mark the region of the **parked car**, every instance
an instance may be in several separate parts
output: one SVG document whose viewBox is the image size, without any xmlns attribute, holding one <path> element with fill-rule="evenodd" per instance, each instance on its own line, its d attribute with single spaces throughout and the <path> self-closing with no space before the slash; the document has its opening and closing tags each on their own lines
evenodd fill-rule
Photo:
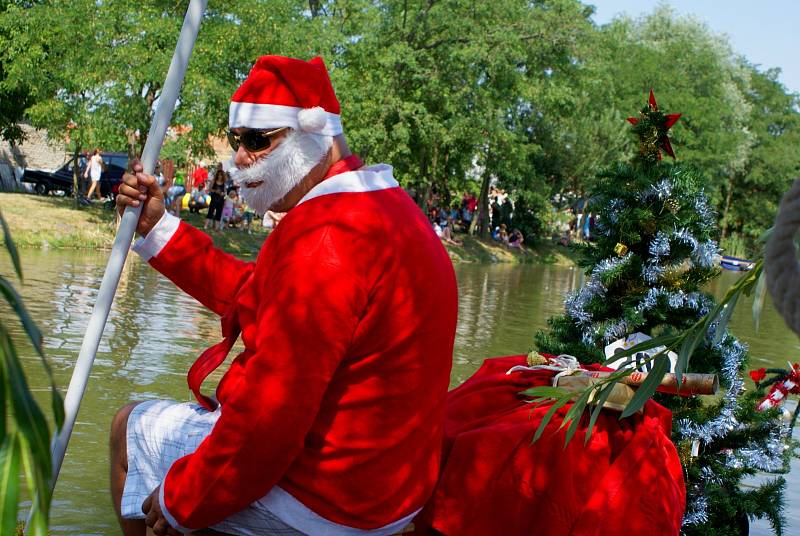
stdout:
<svg viewBox="0 0 800 536">
<path fill-rule="evenodd" d="M 22 181 L 32 183 L 35 192 L 41 195 L 46 195 L 51 192 L 61 192 L 70 197 L 73 192 L 73 160 L 69 159 L 61 168 L 51 172 L 43 170 L 25 169 L 23 174 Z M 100 192 L 103 197 L 114 197 L 128 165 L 128 157 L 126 153 L 110 153 L 102 152 L 101 156 L 105 164 L 105 169 L 102 173 L 100 181 Z M 82 186 L 88 184 L 82 175 L 85 169 L 86 159 L 82 157 L 79 160 L 79 181 Z"/>
</svg>

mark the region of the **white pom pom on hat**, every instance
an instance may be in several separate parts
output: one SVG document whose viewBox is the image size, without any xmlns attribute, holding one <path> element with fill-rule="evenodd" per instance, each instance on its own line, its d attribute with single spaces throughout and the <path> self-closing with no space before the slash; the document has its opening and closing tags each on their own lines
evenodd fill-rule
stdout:
<svg viewBox="0 0 800 536">
<path fill-rule="evenodd" d="M 327 112 L 320 106 L 310 108 L 302 109 L 297 113 L 298 125 L 302 131 L 314 133 L 320 133 L 326 125 L 327 121 Z"/>
<path fill-rule="evenodd" d="M 307 61 L 279 56 L 262 56 L 256 63 L 247 78 L 232 96 L 229 115 L 229 128 L 247 128 L 270 129 L 288 127 L 312 133 L 334 136 L 342 133 L 339 105 L 323 60 L 317 57 Z"/>
</svg>

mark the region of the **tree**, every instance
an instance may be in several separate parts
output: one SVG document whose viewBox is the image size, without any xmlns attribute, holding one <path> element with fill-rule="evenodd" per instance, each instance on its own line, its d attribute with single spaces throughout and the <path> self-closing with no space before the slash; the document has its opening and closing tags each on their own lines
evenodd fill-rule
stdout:
<svg viewBox="0 0 800 536">
<path fill-rule="evenodd" d="M 701 289 L 719 273 L 713 262 L 718 232 L 713 211 L 702 188 L 703 176 L 690 165 L 667 163 L 659 158 L 670 147 L 666 132 L 673 119 L 659 111 L 651 94 L 651 103 L 634 120 L 639 141 L 636 159 L 631 164 L 619 163 L 600 175 L 591 193 L 591 208 L 600 220 L 596 243 L 584 246 L 581 264 L 586 268 L 587 284 L 566 298 L 565 314 L 549 319 L 550 331 L 536 333 L 536 346 L 541 352 L 576 355 L 586 364 L 605 361 L 604 346 L 637 332 L 653 336 L 669 348 L 681 348 L 673 364 L 664 351 L 654 350 L 646 365 L 654 382 L 642 387 L 621 417 L 631 413 L 651 396 L 664 373 L 672 369 L 679 373 L 687 371 L 690 357 L 693 372 L 719 372 L 726 392 L 718 401 L 706 404 L 697 397 L 658 396 L 658 401 L 673 410 L 674 440 L 686 472 L 687 506 L 683 532 L 687 534 L 746 534 L 747 518 L 766 517 L 779 535 L 784 523 L 781 513 L 784 481 L 781 477 L 749 490 L 741 488 L 741 479 L 761 471 L 782 471 L 787 462 L 788 429 L 777 418 L 776 412 L 756 412 L 757 393 L 743 391 L 742 373 L 747 363 L 747 349 L 726 330 L 724 320 L 708 321 L 709 312 L 720 310 L 713 298 Z M 709 334 L 695 327 L 711 325 Z"/>
<path fill-rule="evenodd" d="M 487 192 L 490 179 L 505 180 L 520 186 L 536 180 L 528 156 L 537 149 L 526 133 L 529 117 L 534 116 L 541 96 L 561 84 L 560 70 L 568 69 L 575 36 L 589 27 L 587 11 L 580 3 L 568 0 L 526 4 L 512 1 L 484 3 L 433 0 L 426 2 L 385 2 L 376 7 L 365 7 L 359 27 L 344 26 L 349 33 L 333 76 L 343 101 L 349 103 L 344 112 L 348 133 L 356 146 L 370 158 L 393 162 L 403 183 L 423 193 L 423 201 L 434 193 L 446 198 L 452 190 L 461 190 L 480 168 L 483 192 Z M 484 211 L 487 205 L 485 194 L 481 202 Z"/>
<path fill-rule="evenodd" d="M 8 87 L 6 83 L 6 75 L 2 60 L 0 60 L 0 139 L 6 140 L 12 142 L 19 142 L 23 140 L 23 133 L 18 124 L 24 117 L 24 113 L 30 102 L 30 96 L 25 92 L 18 88 Z M 4 13 L 12 2 L 9 0 L 0 0 L 0 14 Z M 8 39 L 8 30 L 4 30 L 0 29 L 0 45 Z"/>
<path fill-rule="evenodd" d="M 712 33 L 705 24 L 691 17 L 679 17 L 668 7 L 662 6 L 640 19 L 620 18 L 587 34 L 578 42 L 571 84 L 573 91 L 545 116 L 535 131 L 542 149 L 535 157 L 537 170 L 549 183 L 559 198 L 582 200 L 606 161 L 628 160 L 635 154 L 636 146 L 626 138 L 618 126 L 624 113 L 638 105 L 641 94 L 653 88 L 664 96 L 664 102 L 668 107 L 683 110 L 688 119 L 675 136 L 682 160 L 695 166 L 703 176 L 704 187 L 716 207 L 722 203 L 722 187 L 728 177 L 744 168 L 752 141 L 748 126 L 750 108 L 745 96 L 749 87 L 749 71 L 733 52 L 726 38 Z"/>
<path fill-rule="evenodd" d="M 731 233 L 742 237 L 747 254 L 753 255 L 757 250 L 756 241 L 773 223 L 780 198 L 794 179 L 800 176 L 800 154 L 796 151 L 800 143 L 800 96 L 788 93 L 778 80 L 779 70 L 773 69 L 762 72 L 751 66 L 750 79 L 750 89 L 746 95 L 750 110 L 748 128 L 754 139 L 749 156 L 743 168 L 730 176 L 723 187 L 723 199 L 720 213 L 723 243 Z"/>
</svg>

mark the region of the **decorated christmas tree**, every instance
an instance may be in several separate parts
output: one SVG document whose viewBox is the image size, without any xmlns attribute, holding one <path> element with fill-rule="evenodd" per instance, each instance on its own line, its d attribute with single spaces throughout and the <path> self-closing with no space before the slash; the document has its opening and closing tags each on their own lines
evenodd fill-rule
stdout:
<svg viewBox="0 0 800 536">
<path fill-rule="evenodd" d="M 565 314 L 549 319 L 550 331 L 536 333 L 535 344 L 540 353 L 569 354 L 586 363 L 608 363 L 605 347 L 641 334 L 660 339 L 672 337 L 683 346 L 661 363 L 663 369 L 719 374 L 723 394 L 717 397 L 684 397 L 655 394 L 655 399 L 673 411 L 673 439 L 684 467 L 687 495 L 684 534 L 747 535 L 750 518 L 767 518 L 777 534 L 783 534 L 783 493 L 786 481 L 780 476 L 768 478 L 759 485 L 743 486 L 742 480 L 759 472 L 780 473 L 788 469 L 789 428 L 778 409 L 757 408 L 764 392 L 744 389 L 743 375 L 748 359 L 747 348 L 728 332 L 726 326 L 734 300 L 722 309 L 702 288 L 719 274 L 714 258 L 718 251 L 716 218 L 703 191 L 700 175 L 689 166 L 663 159 L 663 153 L 675 158 L 667 133 L 681 115 L 661 113 L 651 90 L 649 101 L 637 117 L 628 119 L 639 141 L 639 152 L 630 163 L 618 163 L 599 177 L 589 208 L 597 217 L 596 242 L 581 246 L 581 264 L 588 276 L 584 285 L 565 299 Z M 656 362 L 646 359 L 629 364 L 650 369 Z M 699 325 L 703 327 L 699 336 L 678 338 Z"/>
</svg>

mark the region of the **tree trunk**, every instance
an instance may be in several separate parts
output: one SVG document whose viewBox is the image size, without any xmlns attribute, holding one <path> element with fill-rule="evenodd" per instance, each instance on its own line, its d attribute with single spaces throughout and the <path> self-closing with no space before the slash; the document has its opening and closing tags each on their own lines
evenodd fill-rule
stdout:
<svg viewBox="0 0 800 536">
<path fill-rule="evenodd" d="M 80 172 L 79 165 L 80 145 L 76 142 L 74 151 L 73 156 L 73 194 L 75 206 L 76 208 L 80 208 L 80 178 L 79 174 Z"/>
<path fill-rule="evenodd" d="M 469 231 L 470 236 L 474 234 L 479 221 L 481 226 L 477 228 L 480 238 L 488 239 L 489 235 L 489 229 L 487 224 L 488 220 L 488 198 L 491 175 L 488 164 L 484 171 L 481 189 L 478 201 L 478 209 L 477 214 L 473 216 Z"/>
<path fill-rule="evenodd" d="M 720 244 L 724 241 L 728 235 L 729 223 L 728 219 L 730 208 L 732 202 L 733 184 L 733 178 L 732 176 L 728 178 L 727 187 L 727 192 L 722 215 L 721 216 L 721 229 Z"/>
</svg>

